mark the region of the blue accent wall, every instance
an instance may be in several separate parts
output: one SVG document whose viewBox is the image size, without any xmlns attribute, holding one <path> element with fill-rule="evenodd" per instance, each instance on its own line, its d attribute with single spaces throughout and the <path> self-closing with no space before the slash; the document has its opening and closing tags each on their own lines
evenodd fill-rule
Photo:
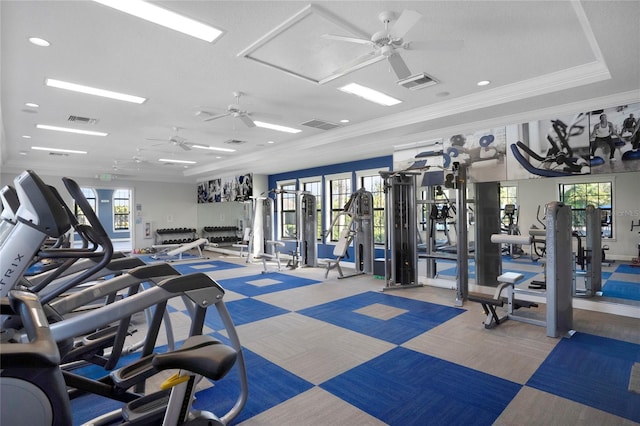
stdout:
<svg viewBox="0 0 640 426">
<path fill-rule="evenodd" d="M 352 192 L 357 190 L 356 172 L 360 171 L 376 169 L 393 169 L 393 156 L 383 156 L 374 158 L 330 165 L 281 173 L 268 176 L 268 189 L 275 189 L 277 182 L 303 179 L 311 177 L 324 177 L 324 176 L 351 172 Z M 318 258 L 334 258 L 333 252 L 334 244 L 325 244 L 322 242 L 318 242 Z M 286 253 L 295 250 L 295 243 L 285 241 L 286 246 L 282 251 Z M 384 257 L 384 248 L 375 248 L 375 258 Z M 348 257 L 344 260 L 353 262 L 354 258 L 353 247 L 348 248 Z M 323 223 L 326 219 L 324 214 L 327 210 L 325 197 L 323 197 L 323 204 L 322 208 L 323 214 Z M 274 207 L 276 211 L 275 217 L 278 217 L 277 213 L 278 205 L 274 202 Z M 323 194 L 326 193 L 324 178 L 322 182 L 323 188 Z M 323 231 L 330 224 L 322 223 Z"/>
<path fill-rule="evenodd" d="M 130 231 L 120 231 L 116 232 L 114 231 L 113 216 L 113 189 L 97 189 L 95 190 L 97 198 L 96 201 L 97 215 L 102 225 L 111 239 L 125 239 L 130 237 Z"/>
</svg>

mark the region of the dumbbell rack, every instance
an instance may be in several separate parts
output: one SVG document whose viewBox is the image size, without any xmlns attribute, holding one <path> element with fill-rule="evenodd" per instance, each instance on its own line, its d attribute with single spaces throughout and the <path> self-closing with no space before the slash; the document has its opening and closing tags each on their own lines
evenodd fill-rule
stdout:
<svg viewBox="0 0 640 426">
<path fill-rule="evenodd" d="M 182 244 L 191 242 L 197 240 L 196 229 L 183 227 L 181 228 L 169 228 L 157 229 L 156 232 L 155 245 L 169 244 Z"/>
<path fill-rule="evenodd" d="M 202 233 L 203 238 L 206 238 L 210 243 L 214 243 L 220 246 L 226 245 L 230 245 L 238 242 L 239 238 L 238 233 L 241 231 L 235 226 L 204 226 Z"/>
</svg>

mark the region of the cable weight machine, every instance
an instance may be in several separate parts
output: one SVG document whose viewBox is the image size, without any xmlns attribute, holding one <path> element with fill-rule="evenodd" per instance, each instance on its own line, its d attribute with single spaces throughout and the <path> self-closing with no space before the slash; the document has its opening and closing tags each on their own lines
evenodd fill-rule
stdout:
<svg viewBox="0 0 640 426">
<path fill-rule="evenodd" d="M 385 200 L 385 245 L 384 249 L 385 273 L 386 284 L 382 291 L 418 287 L 423 286 L 418 281 L 417 229 L 416 196 L 416 176 L 421 173 L 403 171 L 395 172 L 380 171 L 383 181 Z"/>
</svg>

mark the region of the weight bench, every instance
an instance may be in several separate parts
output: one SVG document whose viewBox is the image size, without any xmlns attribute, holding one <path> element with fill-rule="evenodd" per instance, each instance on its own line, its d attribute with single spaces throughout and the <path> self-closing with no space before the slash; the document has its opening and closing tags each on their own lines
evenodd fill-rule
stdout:
<svg viewBox="0 0 640 426">
<path fill-rule="evenodd" d="M 169 244 L 153 245 L 152 248 L 163 250 L 161 252 L 151 256 L 151 258 L 155 260 L 174 261 L 178 261 L 183 259 L 183 253 L 196 248 L 198 252 L 198 258 L 204 258 L 201 248 L 209 242 L 204 238 L 200 238 L 189 243 L 175 244 Z"/>
<path fill-rule="evenodd" d="M 484 323 L 485 328 L 490 329 L 494 328 L 498 325 L 510 318 L 515 319 L 513 314 L 515 310 L 524 307 L 529 308 L 539 306 L 535 303 L 514 299 L 514 285 L 524 278 L 523 274 L 511 272 L 506 272 L 498 277 L 499 284 L 494 293 L 493 297 L 489 295 L 481 293 L 470 292 L 466 298 L 470 301 L 480 303 L 486 316 Z M 502 307 L 507 303 L 506 313 L 500 317 L 496 311 L 496 307 Z M 506 289 L 506 296 L 501 295 Z"/>
</svg>

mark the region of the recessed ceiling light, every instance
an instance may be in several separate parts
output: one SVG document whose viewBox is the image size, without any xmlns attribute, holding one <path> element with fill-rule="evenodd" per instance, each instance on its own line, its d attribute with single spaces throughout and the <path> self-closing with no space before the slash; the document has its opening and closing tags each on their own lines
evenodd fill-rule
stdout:
<svg viewBox="0 0 640 426">
<path fill-rule="evenodd" d="M 22 135 L 22 138 L 26 139 L 30 139 L 32 137 L 29 135 Z"/>
<path fill-rule="evenodd" d="M 385 94 L 370 88 L 355 83 L 351 83 L 342 87 L 338 88 L 338 90 L 351 94 L 358 96 L 366 100 L 385 106 L 392 106 L 403 102 Z"/>
<path fill-rule="evenodd" d="M 267 141 L 268 144 L 274 144 L 275 142 L 271 140 Z"/>
<path fill-rule="evenodd" d="M 235 149 L 225 148 L 221 148 L 209 146 L 195 144 L 191 144 L 193 145 L 189 145 L 193 148 L 202 149 L 215 151 L 226 152 L 233 152 L 237 151 Z"/>
<path fill-rule="evenodd" d="M 27 154 L 27 152 L 25 151 L 21 151 L 20 150 L 19 155 L 26 156 Z"/>
<path fill-rule="evenodd" d="M 347 119 L 343 119 L 339 121 L 341 122 L 339 123 L 348 123 L 351 121 Z"/>
<path fill-rule="evenodd" d="M 219 156 L 214 157 L 217 159 L 221 159 L 223 157 Z"/>
<path fill-rule="evenodd" d="M 265 122 L 258 121 L 254 121 L 255 125 L 258 127 L 265 128 L 282 132 L 291 133 L 297 133 L 301 132 L 301 130 L 285 126 L 278 125 Z"/>
<path fill-rule="evenodd" d="M 31 37 L 27 40 L 33 44 L 37 46 L 43 47 L 47 47 L 50 46 L 50 42 L 44 39 L 36 37 Z"/>
<path fill-rule="evenodd" d="M 92 95 L 140 104 L 144 103 L 147 99 L 140 97 L 106 90 L 78 84 L 47 78 L 44 83 L 48 86 Z"/>
<path fill-rule="evenodd" d="M 29 102 L 25 103 L 25 106 L 34 108 L 38 108 L 39 106 L 39 105 L 35 103 L 34 103 Z"/>
<path fill-rule="evenodd" d="M 212 42 L 222 35 L 223 31 L 162 8 L 147 2 L 136 0 L 95 0 L 96 2 L 120 11 L 174 30 L 208 42 Z"/>
<path fill-rule="evenodd" d="M 478 82 L 477 81 L 477 86 L 485 86 L 490 84 L 492 82 L 488 80 L 483 80 Z"/>
<path fill-rule="evenodd" d="M 158 159 L 159 162 L 175 163 L 184 164 L 196 164 L 196 161 L 185 160 L 167 159 Z"/>
<path fill-rule="evenodd" d="M 78 129 L 62 127 L 48 125 L 38 124 L 37 123 L 36 128 L 40 129 L 58 131 L 72 133 L 87 135 L 96 136 L 107 136 L 108 133 L 92 131 Z"/>
<path fill-rule="evenodd" d="M 31 149 L 33 150 L 37 150 L 55 152 L 65 153 L 80 154 L 87 154 L 87 152 L 85 151 L 75 150 L 63 149 L 44 147 L 32 146 Z"/>
</svg>

